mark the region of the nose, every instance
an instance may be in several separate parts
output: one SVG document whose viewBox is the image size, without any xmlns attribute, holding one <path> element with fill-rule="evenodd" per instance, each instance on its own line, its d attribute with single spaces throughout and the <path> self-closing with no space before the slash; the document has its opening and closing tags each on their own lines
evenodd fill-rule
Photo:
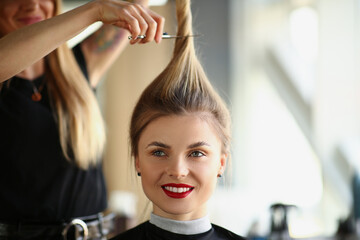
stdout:
<svg viewBox="0 0 360 240">
<path fill-rule="evenodd" d="M 22 3 L 22 8 L 28 11 L 31 11 L 35 9 L 39 8 L 39 0 L 24 0 L 22 1 L 23 5 Z"/>
<path fill-rule="evenodd" d="M 177 158 L 172 158 L 169 162 L 169 164 L 167 168 L 166 167 L 166 172 L 168 175 L 169 176 L 176 179 L 181 179 L 185 177 L 189 174 L 189 170 L 188 165 L 185 158 L 183 157 L 175 157 Z"/>
</svg>

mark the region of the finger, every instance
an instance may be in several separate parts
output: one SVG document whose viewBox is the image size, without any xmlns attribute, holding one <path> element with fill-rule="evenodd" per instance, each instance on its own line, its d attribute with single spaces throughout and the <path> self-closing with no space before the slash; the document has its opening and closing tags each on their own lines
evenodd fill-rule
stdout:
<svg viewBox="0 0 360 240">
<path fill-rule="evenodd" d="M 141 14 L 138 9 L 142 10 L 141 9 L 141 6 L 137 4 L 133 4 L 135 5 L 130 6 L 130 9 L 132 16 L 136 18 L 138 23 L 138 25 L 140 29 L 140 33 L 137 34 L 139 35 L 144 35 L 147 33 L 148 25 L 148 24 Z M 142 39 L 137 39 L 137 35 L 136 34 L 135 39 L 133 35 L 133 39 L 132 43 L 136 43 L 142 41 Z"/>
<path fill-rule="evenodd" d="M 165 18 L 158 14 L 154 12 L 151 12 L 151 14 L 152 18 L 156 21 L 157 25 L 155 36 L 155 39 L 156 43 L 160 43 L 162 40 L 163 31 L 165 23 Z"/>
<path fill-rule="evenodd" d="M 157 22 L 145 11 L 143 11 L 142 14 L 143 17 L 147 23 L 148 27 L 147 28 L 146 34 L 146 38 L 141 41 L 141 43 L 145 43 L 153 41 L 156 33 L 157 26 Z"/>
<path fill-rule="evenodd" d="M 132 38 L 132 39 L 129 44 L 133 44 L 137 42 L 136 40 L 138 35 L 140 35 L 141 31 L 138 20 L 130 13 L 126 10 L 124 10 L 124 21 L 127 23 L 121 23 L 119 22 L 115 24 L 118 25 L 125 25 L 129 26 L 127 27 L 131 34 Z"/>
</svg>

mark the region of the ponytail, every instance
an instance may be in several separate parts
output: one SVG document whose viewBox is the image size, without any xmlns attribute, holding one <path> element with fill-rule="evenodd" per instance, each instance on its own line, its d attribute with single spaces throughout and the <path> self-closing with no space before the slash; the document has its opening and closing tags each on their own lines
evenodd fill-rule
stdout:
<svg viewBox="0 0 360 240">
<path fill-rule="evenodd" d="M 131 121 L 130 132 L 131 152 L 133 157 L 137 156 L 138 152 L 138 143 L 141 134 L 148 124 L 159 117 L 171 115 L 180 115 L 199 112 L 211 117 L 211 122 L 223 143 L 222 152 L 229 154 L 230 134 L 230 116 L 227 108 L 223 101 L 213 88 L 208 79 L 195 53 L 194 41 L 193 37 L 188 36 L 193 35 L 192 22 L 192 18 L 190 6 L 190 0 L 176 0 L 176 12 L 178 28 L 177 33 L 178 36 L 185 36 L 176 39 L 173 55 L 171 60 L 167 66 L 159 75 L 143 92 L 135 107 Z"/>
</svg>

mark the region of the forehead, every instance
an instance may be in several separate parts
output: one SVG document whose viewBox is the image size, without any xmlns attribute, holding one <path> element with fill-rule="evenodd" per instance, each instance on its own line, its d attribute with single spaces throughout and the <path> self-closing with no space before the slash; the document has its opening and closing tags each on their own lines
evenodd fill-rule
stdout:
<svg viewBox="0 0 360 240">
<path fill-rule="evenodd" d="M 191 144 L 195 142 L 204 141 L 211 143 L 215 145 L 221 144 L 219 138 L 211 122 L 210 118 L 203 114 L 195 113 L 194 114 L 180 115 L 172 115 L 168 116 L 160 117 L 151 122 L 144 130 L 139 139 L 139 144 L 146 144 L 153 141 L 160 141 L 169 144 L 173 145 L 180 146 Z"/>
</svg>

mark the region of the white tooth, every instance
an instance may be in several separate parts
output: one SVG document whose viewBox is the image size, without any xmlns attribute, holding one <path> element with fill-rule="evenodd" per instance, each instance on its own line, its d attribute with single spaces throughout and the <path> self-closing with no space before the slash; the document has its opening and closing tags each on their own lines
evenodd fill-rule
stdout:
<svg viewBox="0 0 360 240">
<path fill-rule="evenodd" d="M 191 188 L 183 187 L 184 188 L 180 187 L 180 188 L 170 186 L 166 186 L 165 188 L 168 192 L 169 191 L 176 193 L 180 193 L 187 192 L 191 190 Z"/>
</svg>

